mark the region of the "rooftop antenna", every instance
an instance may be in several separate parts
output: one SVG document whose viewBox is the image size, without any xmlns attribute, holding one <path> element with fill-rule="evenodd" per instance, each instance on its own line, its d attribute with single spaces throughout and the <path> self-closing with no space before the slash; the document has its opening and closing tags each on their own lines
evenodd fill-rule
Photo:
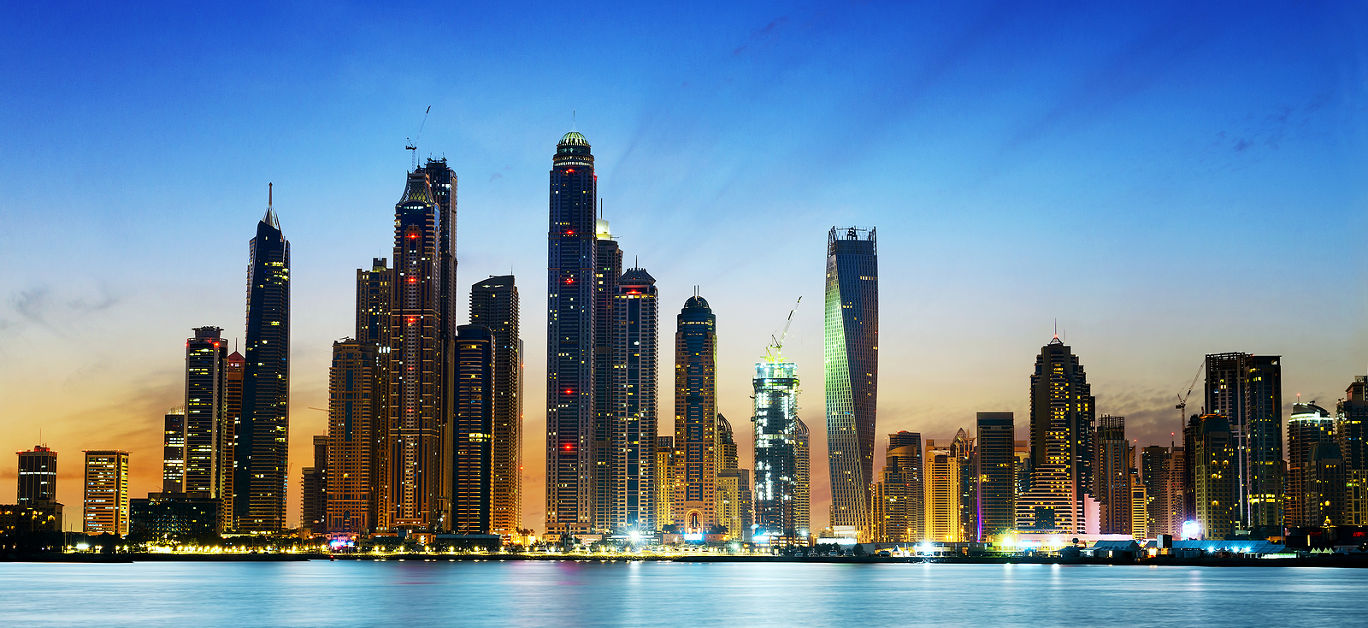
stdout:
<svg viewBox="0 0 1368 628">
<path fill-rule="evenodd" d="M 1054 329 L 1053 334 L 1054 338 L 1058 338 L 1059 336 L 1059 331 L 1058 327 L 1057 316 L 1054 320 Z"/>
<path fill-rule="evenodd" d="M 431 109 L 430 104 L 425 111 L 423 119 L 417 132 L 412 138 L 406 138 L 405 149 L 412 152 L 411 161 L 411 167 L 416 169 L 417 146 L 417 142 L 420 137 Z"/>
<path fill-rule="evenodd" d="M 273 183 L 268 181 L 268 208 L 273 207 Z"/>
<path fill-rule="evenodd" d="M 639 269 L 639 255 L 634 255 L 634 268 Z"/>
</svg>

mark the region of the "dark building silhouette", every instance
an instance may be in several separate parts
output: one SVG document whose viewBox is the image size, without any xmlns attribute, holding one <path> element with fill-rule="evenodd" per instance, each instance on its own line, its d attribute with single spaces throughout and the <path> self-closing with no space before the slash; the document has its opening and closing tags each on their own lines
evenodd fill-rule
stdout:
<svg viewBox="0 0 1368 628">
<path fill-rule="evenodd" d="M 144 540 L 213 542 L 219 540 L 218 527 L 221 517 L 219 511 L 221 505 L 219 500 L 187 497 L 182 493 L 163 493 L 150 493 L 147 498 L 130 499 L 130 535 L 135 539 Z"/>
<path fill-rule="evenodd" d="M 973 475 L 976 482 L 977 513 L 975 534 L 972 538 L 979 541 L 985 541 L 1015 529 L 1015 505 L 1016 485 L 1014 423 L 1014 415 L 1010 412 L 978 412 L 976 418 L 977 422 L 976 471 Z"/>
<path fill-rule="evenodd" d="M 595 424 L 594 383 L 595 315 L 596 229 L 596 178 L 590 145 L 581 133 L 570 131 L 559 140 L 550 173 L 548 251 L 547 402 L 547 532 L 554 535 L 589 531 L 595 522 L 593 485 Z"/>
<path fill-rule="evenodd" d="M 1235 457 L 1232 461 L 1235 483 L 1234 487 L 1236 499 L 1232 515 L 1238 528 L 1248 530 L 1256 536 L 1278 535 L 1283 532 L 1283 434 L 1280 356 L 1259 356 L 1242 353 L 1226 353 L 1206 355 L 1205 407 L 1207 412 L 1224 415 L 1231 427 Z"/>
<path fill-rule="evenodd" d="M 226 393 L 227 349 L 219 327 L 207 326 L 194 329 L 195 335 L 186 341 L 185 444 L 183 490 L 191 498 L 220 499 L 223 482 L 220 458 L 229 428 Z"/>
<path fill-rule="evenodd" d="M 1312 402 L 1307 404 L 1295 403 L 1287 425 L 1287 479 L 1285 501 L 1285 520 L 1288 527 L 1311 527 L 1325 525 L 1325 515 L 1330 514 L 1331 524 L 1342 523 L 1343 479 L 1333 495 L 1326 495 L 1325 487 L 1319 481 L 1321 475 L 1342 473 L 1342 462 L 1339 449 L 1335 444 L 1335 420 L 1328 411 Z M 1328 460 L 1322 461 L 1319 456 L 1327 456 Z"/>
<path fill-rule="evenodd" d="M 381 437 L 381 383 L 379 376 L 377 344 L 346 339 L 334 342 L 329 377 L 327 468 L 331 471 L 326 477 L 327 504 L 325 529 L 329 532 L 364 534 L 373 530 L 376 522 L 377 486 L 377 442 Z"/>
<path fill-rule="evenodd" d="M 1125 437 L 1124 417 L 1104 415 L 1098 420 L 1094 442 L 1094 494 L 1100 506 L 1099 533 L 1104 534 L 1132 534 L 1132 499 L 1130 446 Z"/>
<path fill-rule="evenodd" d="M 275 532 L 285 528 L 288 461 L 290 308 L 290 247 L 281 230 L 278 220 L 268 197 L 268 207 L 250 243 L 241 414 L 234 433 L 235 448 L 232 490 L 238 497 L 231 500 L 235 530 L 251 532 Z"/>
<path fill-rule="evenodd" d="M 615 464 L 614 436 L 619 418 L 614 372 L 616 360 L 618 326 L 613 312 L 617 293 L 617 283 L 622 271 L 622 252 L 610 232 L 608 221 L 598 218 L 596 225 L 594 285 L 593 289 L 594 365 L 593 382 L 594 423 L 593 430 L 593 528 L 600 532 L 612 532 L 616 523 L 615 511 L 621 471 Z"/>
<path fill-rule="evenodd" d="M 753 497 L 750 485 L 750 471 L 739 467 L 738 450 L 731 425 L 720 412 L 717 417 L 718 430 L 719 462 L 717 481 L 717 492 L 718 498 L 717 515 L 720 526 L 724 527 L 730 540 L 742 542 L 749 541 L 752 518 Z"/>
<path fill-rule="evenodd" d="M 226 357 L 224 385 L 225 411 L 219 449 L 219 477 L 221 481 L 219 496 L 218 514 L 220 532 L 236 529 L 235 510 L 237 491 L 235 486 L 236 478 L 236 470 L 237 432 L 240 427 L 242 414 L 242 397 L 245 372 L 245 356 L 235 350 Z"/>
<path fill-rule="evenodd" d="M 716 484 L 718 466 L 717 443 L 716 360 L 716 318 L 705 299 L 695 294 L 686 301 L 677 319 L 677 331 L 675 339 L 675 443 L 681 454 L 677 475 L 678 491 L 674 505 L 674 522 L 684 533 L 707 534 L 718 524 Z"/>
<path fill-rule="evenodd" d="M 523 367 L 519 317 L 520 313 L 519 294 L 512 275 L 490 277 L 475 283 L 471 289 L 470 319 L 472 324 L 484 326 L 492 332 L 494 340 L 492 474 L 491 515 L 491 533 L 507 536 L 515 535 L 522 526 L 521 510 L 522 506 L 521 464 Z"/>
<path fill-rule="evenodd" d="M 42 445 L 36 445 L 30 450 L 17 452 L 18 458 L 18 472 L 17 505 L 22 508 L 27 507 L 47 506 L 56 504 L 57 468 L 57 453 Z"/>
<path fill-rule="evenodd" d="M 386 408 L 377 528 L 389 530 L 447 530 L 450 524 L 450 443 L 443 438 L 450 425 L 453 389 L 450 348 L 455 328 L 452 319 L 455 311 L 454 264 L 456 177 L 443 160 L 431 160 L 408 174 L 403 196 L 396 205 L 392 272 L 388 275 L 387 323 L 381 341 L 381 356 L 385 362 L 384 401 Z"/>
<path fill-rule="evenodd" d="M 1344 524 L 1354 526 L 1368 526 L 1368 377 L 1357 375 L 1346 390 L 1345 397 L 1337 406 L 1337 439 L 1345 483 L 1343 502 Z"/>
<path fill-rule="evenodd" d="M 371 269 L 357 269 L 356 316 L 356 325 L 355 340 L 359 343 L 380 346 L 388 330 L 389 318 L 389 301 L 391 294 L 391 270 L 387 266 L 387 258 L 373 258 Z"/>
<path fill-rule="evenodd" d="M 489 329 L 480 325 L 463 325 L 458 327 L 454 345 L 455 387 L 455 412 L 450 433 L 453 455 L 450 467 L 452 471 L 452 531 L 458 534 L 489 534 L 492 527 L 493 439 L 494 426 L 495 338 Z"/>
<path fill-rule="evenodd" d="M 875 537 L 879 542 L 914 543 L 922 539 L 925 533 L 924 510 L 924 493 L 921 437 L 919 433 L 902 431 L 890 435 L 884 468 L 876 491 L 875 510 L 876 520 Z"/>
<path fill-rule="evenodd" d="M 831 525 L 836 526 L 854 526 L 866 537 L 870 531 L 869 501 L 873 470 L 878 371 L 878 272 L 875 229 L 833 228 L 828 233 L 826 280 L 824 359 L 826 414 L 832 498 Z"/>
<path fill-rule="evenodd" d="M 1237 514 L 1239 478 L 1237 474 L 1235 440 L 1229 421 L 1223 414 L 1207 414 L 1194 418 L 1192 453 L 1195 510 L 1193 519 L 1199 524 L 1201 536 L 1207 539 L 1225 539 L 1234 534 Z"/>
<path fill-rule="evenodd" d="M 1093 443 L 1095 419 L 1095 401 L 1079 358 L 1056 336 L 1040 350 L 1031 379 L 1031 489 L 1017 499 L 1017 529 L 1073 534 L 1086 532 L 1083 502 L 1093 491 Z"/>
<path fill-rule="evenodd" d="M 975 541 L 978 537 L 978 508 L 977 489 L 978 483 L 975 477 L 977 453 L 976 441 L 965 429 L 959 428 L 950 446 L 950 452 L 956 459 L 956 465 L 959 470 L 959 485 L 958 496 L 960 534 L 959 538 L 964 541 Z"/>
<path fill-rule="evenodd" d="M 611 461 L 615 483 L 612 492 L 613 502 L 611 528 L 647 532 L 656 530 L 656 464 L 658 365 L 658 298 L 654 279 L 644 268 L 630 268 L 617 279 L 612 311 L 614 324 L 610 336 L 614 340 L 612 367 L 610 371 L 613 414 L 610 430 Z"/>
<path fill-rule="evenodd" d="M 1183 507 L 1183 474 L 1184 450 L 1168 446 L 1153 445 L 1141 449 L 1140 478 L 1145 490 L 1147 501 L 1145 507 L 1147 535 L 1152 536 L 1163 534 L 1177 536 L 1181 534 L 1181 526 L 1185 518 Z"/>
<path fill-rule="evenodd" d="M 186 429 L 184 408 L 175 408 L 164 414 L 163 431 L 163 456 L 162 493 L 178 493 L 184 491 L 185 453 L 185 443 Z"/>
<path fill-rule="evenodd" d="M 328 505 L 327 501 L 328 455 L 328 436 L 316 434 L 313 438 L 313 465 L 301 468 L 301 527 L 304 531 L 315 534 L 323 534 L 327 532 L 327 521 Z"/>
</svg>

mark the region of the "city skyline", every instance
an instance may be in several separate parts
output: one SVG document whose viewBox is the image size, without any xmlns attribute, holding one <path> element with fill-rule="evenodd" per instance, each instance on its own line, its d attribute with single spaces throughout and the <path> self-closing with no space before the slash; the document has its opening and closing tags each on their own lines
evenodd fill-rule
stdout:
<svg viewBox="0 0 1368 628">
<path fill-rule="evenodd" d="M 1114 183 L 1085 188 L 1082 196 L 1022 185 L 1021 178 L 1050 178 L 1027 162 L 1066 159 L 1057 135 L 1074 135 L 1077 145 L 1096 150 L 1103 140 L 1093 134 L 1141 115 L 1098 96 L 1080 96 L 1091 124 L 1056 113 L 996 155 L 1006 174 L 989 175 L 975 158 L 994 157 L 992 148 L 970 142 L 963 174 L 952 176 L 920 161 L 884 161 L 887 146 L 868 139 L 840 144 L 839 131 L 819 133 L 815 140 L 847 152 L 834 173 L 849 178 L 821 189 L 762 161 L 764 181 L 793 186 L 811 195 L 795 214 L 780 215 L 789 193 L 738 181 L 746 170 L 735 161 L 716 174 L 662 171 L 686 147 L 722 157 L 747 118 L 719 118 L 682 146 L 642 109 L 626 123 L 611 122 L 620 111 L 582 93 L 524 111 L 529 131 L 516 132 L 457 99 L 438 96 L 421 150 L 447 156 L 462 176 L 461 284 L 510 270 L 527 286 L 537 286 L 543 240 L 517 222 L 544 224 L 544 159 L 556 137 L 573 124 L 590 136 L 598 156 L 606 215 L 656 278 L 667 313 L 700 284 L 718 318 L 718 410 L 729 417 L 747 417 L 752 364 L 796 294 L 818 296 L 822 264 L 812 252 L 831 225 L 880 226 L 884 272 L 883 382 L 873 469 L 882 469 L 886 435 L 906 428 L 940 443 L 984 410 L 1012 411 L 1026 418 L 1029 364 L 1058 316 L 1085 361 L 1100 414 L 1126 416 L 1127 437 L 1152 445 L 1184 425 L 1172 404 L 1205 354 L 1232 351 L 1283 356 L 1283 417 L 1297 394 L 1330 408 L 1352 376 L 1364 373 L 1364 258 L 1347 234 L 1362 231 L 1362 183 L 1349 182 L 1355 159 L 1330 159 L 1316 172 L 1289 165 L 1307 150 L 1345 151 L 1363 148 L 1363 127 L 1352 125 L 1336 144 L 1321 135 L 1347 106 L 1343 92 L 1295 88 L 1277 97 L 1256 98 L 1235 110 L 1261 130 L 1226 129 L 1227 120 L 1188 121 L 1180 148 L 1222 144 L 1217 169 L 1189 174 L 1175 192 L 1154 187 L 1178 165 L 1121 178 L 1126 159 L 1088 168 L 1077 155 L 1062 163 L 1082 169 L 1056 186 L 1110 173 Z M 63 239 L 60 258 L 134 251 L 126 262 L 148 281 L 92 267 L 73 273 L 65 261 L 29 267 L 34 247 L 13 234 L 0 237 L 22 271 L 6 279 L 0 329 L 10 405 L 0 420 L 5 445 L 19 451 L 42 439 L 70 461 L 83 448 L 131 450 L 131 494 L 141 496 L 160 487 L 163 416 L 183 397 L 181 344 L 194 326 L 223 326 L 225 342 L 241 341 L 243 247 L 260 212 L 260 183 L 281 183 L 279 213 L 294 246 L 293 286 L 297 307 L 291 361 L 289 523 L 298 522 L 298 469 L 309 464 L 312 437 L 326 428 L 327 378 L 331 341 L 350 334 L 353 271 L 369 256 L 386 255 L 397 173 L 409 160 L 399 141 L 413 130 L 424 101 L 363 110 L 368 141 L 326 158 L 328 191 L 320 191 L 317 172 L 259 155 L 287 142 L 273 121 L 248 135 L 256 145 L 217 158 L 214 199 L 147 202 L 159 185 L 135 175 L 109 186 L 98 173 L 71 192 L 86 206 L 96 186 L 114 191 Z M 542 528 L 542 392 L 541 294 L 529 292 L 522 322 L 528 359 L 524 460 L 524 524 Z M 806 425 L 822 426 L 821 314 L 800 306 L 785 350 L 806 376 L 798 414 Z M 767 21 L 746 16 L 729 31 L 746 48 L 733 56 L 790 54 L 804 17 Z M 1040 251 L 1039 237 L 1073 241 L 1083 259 L 1069 282 L 1032 278 L 1010 260 Z M 32 232 L 43 174 L 21 163 L 3 179 L 19 234 Z M 161 241 L 167 233 L 134 234 L 114 213 L 142 204 L 131 223 L 154 222 L 187 232 L 213 214 L 212 251 L 201 240 Z M 812 442 L 814 528 L 824 524 L 829 500 L 824 429 L 817 427 Z M 705 194 L 685 197 L 685 210 L 720 204 L 729 211 L 685 222 L 671 195 L 701 176 Z M 775 222 L 762 248 L 736 248 L 746 223 L 757 218 Z M 58 501 L 76 505 L 79 468 L 61 466 Z M 1124 96 L 1144 100 L 1182 80 L 1181 68 Z M 1144 39 L 1144 30 L 1123 36 L 1152 65 L 1167 49 Z M 1237 270 L 1256 277 L 1213 289 L 1198 286 L 1196 279 Z M 1253 206 L 1254 224 L 1224 230 L 1215 223 Z M 1138 156 L 1151 148 L 1126 129 L 1111 135 Z M 1155 225 L 1103 216 L 1149 207 Z M 10 502 L 14 469 L 0 465 L 0 502 Z M 752 468 L 747 429 L 737 429 L 742 468 Z M 861 190 L 857 169 L 879 164 L 874 186 Z M 516 138 L 504 153 L 489 148 L 499 132 Z M 1005 28 L 970 18 L 956 23 L 965 30 Z M 769 269 L 763 258 L 776 251 L 793 268 Z M 957 126 L 932 145 L 973 137 Z M 728 260 L 693 254 L 693 249 L 736 251 Z M 54 141 L 67 149 L 88 144 L 63 132 Z M 661 394 L 658 416 L 671 416 L 672 395 Z M 778 275 L 761 287 L 748 280 L 767 269 Z M 1327 77 L 1317 72 L 1306 78 L 1276 75 L 1291 85 Z M 177 148 L 164 158 L 190 158 L 199 148 Z M 958 255 L 996 246 L 1002 257 Z M 887 125 L 922 129 L 914 118 L 898 118 Z M 501 227 L 512 233 L 505 239 L 479 237 Z M 1026 200 L 995 206 L 1026 188 Z M 154 304 L 174 298 L 179 304 L 152 312 Z M 1132 266 L 1155 266 L 1149 274 L 1132 274 Z M 1189 212 L 1206 221 L 1184 228 Z M 1304 298 L 1323 307 L 1292 308 Z M 1129 245 L 1144 253 L 1111 255 Z M 927 355 L 956 356 L 930 365 Z M 308 126 L 302 139 L 326 134 Z M 779 142 L 783 156 L 799 147 Z M 914 164 L 932 172 L 906 174 Z M 788 93 L 781 83 L 768 96 Z"/>
</svg>

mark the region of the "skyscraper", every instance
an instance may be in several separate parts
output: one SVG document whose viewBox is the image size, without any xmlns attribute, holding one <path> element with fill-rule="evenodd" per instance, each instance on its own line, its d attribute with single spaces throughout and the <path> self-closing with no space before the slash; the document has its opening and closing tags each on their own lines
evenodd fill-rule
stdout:
<svg viewBox="0 0 1368 628">
<path fill-rule="evenodd" d="M 57 454 L 48 447 L 36 444 L 32 450 L 18 452 L 18 472 L 17 505 L 21 507 L 48 506 L 56 504 Z"/>
<path fill-rule="evenodd" d="M 327 530 L 331 532 L 363 534 L 374 530 L 378 464 L 375 456 L 381 408 L 377 349 L 374 343 L 345 339 L 333 343 L 329 382 L 327 466 L 332 472 L 327 475 Z"/>
<path fill-rule="evenodd" d="M 960 459 L 949 446 L 936 446 L 935 441 L 928 440 L 926 444 L 925 469 L 925 511 L 926 539 L 937 542 L 962 542 L 961 501 L 961 476 Z"/>
<path fill-rule="evenodd" d="M 1016 524 L 1015 514 L 1016 477 L 1014 447 L 1014 415 L 1010 412 L 978 412 L 977 417 L 977 454 L 975 458 L 977 468 L 975 473 L 977 506 L 975 540 L 984 541 L 1014 529 Z"/>
<path fill-rule="evenodd" d="M 760 533 L 791 540 L 804 536 L 799 521 L 799 423 L 797 417 L 797 396 L 799 383 L 796 364 L 784 358 L 772 344 L 763 360 L 756 363 L 753 381 L 753 436 L 755 479 L 755 522 Z"/>
<path fill-rule="evenodd" d="M 225 363 L 224 389 L 225 407 L 219 446 L 219 477 L 221 482 L 219 503 L 215 506 L 219 519 L 217 523 L 219 531 L 235 530 L 236 526 L 235 516 L 236 492 L 236 470 L 237 432 L 240 427 L 242 414 L 242 397 L 245 372 L 245 356 L 235 350 L 227 356 Z"/>
<path fill-rule="evenodd" d="M 832 526 L 854 526 L 867 536 L 870 523 L 868 509 L 870 484 L 873 480 L 873 464 L 878 372 L 878 276 L 875 230 L 849 228 L 842 230 L 833 227 L 828 233 L 825 306 L 824 370 L 829 462 L 832 491 Z"/>
<path fill-rule="evenodd" d="M 675 491 L 675 453 L 673 436 L 658 436 L 656 440 L 655 453 L 655 494 L 654 498 L 655 510 L 653 519 L 656 523 L 656 530 L 663 530 L 666 525 L 673 525 L 673 514 L 672 504 Z"/>
<path fill-rule="evenodd" d="M 811 539 L 811 445 L 809 428 L 801 419 L 795 416 L 795 444 L 796 476 L 794 482 L 794 516 L 798 542 L 805 544 Z"/>
<path fill-rule="evenodd" d="M 522 350 L 519 318 L 520 314 L 519 295 L 513 275 L 490 277 L 475 283 L 471 288 L 470 323 L 487 327 L 493 334 L 495 349 L 494 355 L 492 468 L 491 521 L 492 533 L 512 537 L 522 526 L 521 512 L 522 374 Z"/>
<path fill-rule="evenodd" d="M 1235 472 L 1236 468 L 1234 437 L 1228 418 L 1221 414 L 1205 414 L 1195 420 L 1198 430 L 1194 435 L 1192 450 L 1195 516 L 1204 539 L 1225 539 L 1234 533 L 1236 522 L 1236 508 L 1238 504 L 1238 477 Z"/>
<path fill-rule="evenodd" d="M 696 294 L 686 301 L 677 319 L 675 347 L 675 443 L 681 454 L 678 471 L 679 491 L 674 504 L 674 520 L 684 533 L 707 534 L 718 524 L 716 510 L 717 446 L 716 357 L 716 318 L 705 299 Z"/>
<path fill-rule="evenodd" d="M 235 431 L 236 446 L 233 488 L 241 498 L 232 500 L 235 528 L 241 531 L 275 532 L 285 528 L 288 460 L 288 429 L 290 314 L 290 250 L 268 195 L 268 206 L 251 242 L 248 271 L 245 354 L 242 387 L 242 414 Z"/>
<path fill-rule="evenodd" d="M 1173 464 L 1175 453 L 1171 447 L 1153 445 L 1141 449 L 1140 478 L 1145 488 L 1147 501 L 1145 511 L 1147 532 L 1150 536 L 1161 534 L 1177 535 L 1181 533 L 1182 514 L 1181 509 L 1181 476 L 1175 474 Z M 1181 449 L 1177 456 L 1181 458 Z"/>
<path fill-rule="evenodd" d="M 1285 520 L 1288 527 L 1320 526 L 1325 523 L 1323 502 L 1331 499 L 1322 499 L 1317 480 L 1317 469 L 1321 464 L 1316 457 L 1331 455 L 1337 460 L 1340 456 L 1339 448 L 1335 445 L 1335 420 L 1326 409 L 1312 403 L 1295 403 L 1287 425 L 1287 484 L 1285 504 Z M 1342 505 L 1343 494 L 1324 497 L 1333 498 L 1333 502 Z"/>
<path fill-rule="evenodd" d="M 614 357 L 608 375 L 613 379 L 608 391 L 612 394 L 613 418 L 610 427 L 611 460 L 615 485 L 610 493 L 614 498 L 612 523 L 614 528 L 650 532 L 657 528 L 655 499 L 657 479 L 656 470 L 658 364 L 658 301 L 654 278 L 643 268 L 631 268 L 615 281 L 616 293 L 611 311 L 615 322 L 610 336 L 614 341 Z"/>
<path fill-rule="evenodd" d="M 129 532 L 128 452 L 117 450 L 89 450 L 85 452 L 83 532 L 90 534 L 101 534 L 108 533 L 123 536 Z"/>
<path fill-rule="evenodd" d="M 1132 534 L 1132 495 L 1130 483 L 1131 457 L 1129 453 L 1130 446 L 1126 439 L 1124 429 L 1124 417 L 1103 415 L 1098 422 L 1094 439 L 1094 470 L 1095 496 L 1101 504 L 1099 530 L 1101 534 Z"/>
<path fill-rule="evenodd" d="M 1281 534 L 1283 522 L 1283 467 L 1280 356 L 1259 356 L 1242 353 L 1227 353 L 1206 355 L 1206 408 L 1208 412 L 1225 416 L 1229 422 L 1233 437 L 1236 502 L 1234 514 L 1236 525 L 1260 537 Z"/>
<path fill-rule="evenodd" d="M 921 438 L 919 433 L 901 431 L 890 435 L 884 468 L 879 483 L 875 539 L 880 542 L 907 543 L 917 542 L 924 537 L 924 494 Z"/>
<path fill-rule="evenodd" d="M 975 476 L 977 450 L 974 438 L 964 429 L 960 427 L 950 445 L 950 450 L 957 460 L 960 484 L 958 501 L 959 509 L 960 539 L 964 541 L 976 541 L 977 537 L 977 482 Z"/>
<path fill-rule="evenodd" d="M 185 459 L 185 438 L 186 434 L 185 413 L 184 408 L 173 408 L 164 415 L 163 432 L 163 456 L 162 493 L 180 493 L 184 491 Z"/>
<path fill-rule="evenodd" d="M 593 373 L 594 432 L 593 443 L 593 491 L 594 529 L 604 533 L 613 530 L 619 523 L 616 510 L 620 483 L 619 456 L 614 443 L 619 420 L 615 372 L 618 345 L 616 336 L 619 329 L 614 313 L 618 281 L 622 271 L 622 254 L 617 242 L 613 240 L 607 219 L 596 219 L 595 259 L 593 293 L 593 324 L 594 328 Z"/>
<path fill-rule="evenodd" d="M 492 527 L 493 452 L 495 352 L 495 337 L 489 329 L 480 325 L 458 326 L 455 341 L 455 411 L 450 434 L 452 441 L 452 531 L 458 534 L 490 534 Z"/>
<path fill-rule="evenodd" d="M 328 456 L 328 436 L 316 434 L 313 438 L 313 465 L 301 468 L 301 529 L 316 534 L 326 533 L 328 506 L 327 500 Z"/>
<path fill-rule="evenodd" d="M 717 482 L 718 505 L 716 510 L 720 525 L 726 528 L 729 539 L 735 541 L 748 541 L 752 518 L 752 495 L 749 470 L 739 468 L 738 452 L 731 425 L 720 413 L 717 418 L 718 427 L 719 459 Z"/>
<path fill-rule="evenodd" d="M 371 270 L 357 269 L 356 313 L 356 327 L 355 340 L 359 343 L 379 346 L 388 330 L 389 318 L 389 301 L 391 294 L 391 271 L 387 266 L 387 258 L 373 258 Z"/>
<path fill-rule="evenodd" d="M 384 488 L 379 507 L 378 526 L 389 529 L 444 530 L 450 525 L 449 442 L 444 442 L 444 434 L 449 428 L 453 387 L 450 348 L 455 325 L 449 320 L 454 310 L 454 257 L 455 176 L 442 160 L 428 160 L 427 164 L 408 174 L 404 193 L 395 207 L 394 266 L 389 278 L 388 327 L 382 340 L 382 357 L 386 362 L 386 384 L 385 477 L 380 483 Z"/>
<path fill-rule="evenodd" d="M 1084 501 L 1092 492 L 1092 459 L 1095 415 L 1095 401 L 1079 358 L 1056 336 L 1040 350 L 1031 379 L 1031 488 L 1017 500 L 1017 529 L 1072 534 L 1087 533 L 1084 515 Z"/>
<path fill-rule="evenodd" d="M 596 179 L 591 147 L 582 134 L 571 130 L 559 140 L 550 173 L 548 251 L 547 402 L 547 531 L 551 536 L 587 532 L 594 523 L 593 509 L 594 431 L 595 408 L 594 401 L 594 276 L 596 269 Z"/>
<path fill-rule="evenodd" d="M 194 329 L 195 335 L 186 341 L 185 445 L 183 490 L 190 498 L 220 499 L 222 484 L 220 454 L 227 427 L 225 383 L 227 348 L 221 336 L 221 327 L 204 326 Z"/>
<path fill-rule="evenodd" d="M 1368 526 L 1368 377 L 1357 375 L 1346 390 L 1345 398 L 1337 404 L 1337 439 L 1342 460 L 1342 472 L 1345 478 L 1345 491 L 1343 499 L 1344 525 Z"/>
</svg>

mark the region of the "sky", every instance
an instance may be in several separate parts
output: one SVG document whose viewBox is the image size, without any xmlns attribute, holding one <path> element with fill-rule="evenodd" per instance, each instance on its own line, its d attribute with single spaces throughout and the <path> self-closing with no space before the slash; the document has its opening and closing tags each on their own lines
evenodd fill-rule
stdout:
<svg viewBox="0 0 1368 628">
<path fill-rule="evenodd" d="M 822 376 L 822 311 L 826 234 L 832 226 L 878 227 L 881 304 L 877 468 L 889 433 L 904 429 L 947 439 L 982 411 L 1015 411 L 1019 439 L 1026 434 L 1029 373 L 1056 325 L 1085 365 L 1101 413 L 1126 416 L 1129 438 L 1165 444 L 1181 420 L 1175 407 L 1208 352 L 1282 354 L 1285 406 L 1298 395 L 1330 406 L 1368 365 L 1365 229 L 1368 225 L 1368 8 L 1359 3 L 809 3 L 392 5 L 341 2 L 210 5 L 148 3 L 126 6 L 22 3 L 8 8 L 0 29 L 0 380 L 0 452 L 14 452 L 44 441 L 59 453 L 59 500 L 68 505 L 67 527 L 79 527 L 82 449 L 130 449 L 133 497 L 160 489 L 162 414 L 183 401 L 184 338 L 207 323 L 242 338 L 248 246 L 273 181 L 276 212 L 292 248 L 290 520 L 298 521 L 299 468 L 311 464 L 311 437 L 326 430 L 326 380 L 331 341 L 352 334 L 355 270 L 390 254 L 393 215 L 410 161 L 404 138 L 417 137 L 421 156 L 446 156 L 458 176 L 458 272 L 461 285 L 512 271 L 520 288 L 527 371 L 523 449 L 525 525 L 544 527 L 544 324 L 548 170 L 557 139 L 573 127 L 592 143 L 605 213 L 629 263 L 635 259 L 659 280 L 662 344 L 672 341 L 675 315 L 696 284 L 719 318 L 719 408 L 733 422 L 748 466 L 751 373 L 798 296 L 803 296 L 785 346 L 801 376 L 800 416 L 813 429 L 813 523 L 825 524 L 829 499 Z M 16 459 L 0 459 L 0 504 L 15 499 Z M 661 394 L 661 430 L 672 433 L 672 395 Z M 662 352 L 662 393 L 672 386 L 670 353 Z"/>
</svg>

